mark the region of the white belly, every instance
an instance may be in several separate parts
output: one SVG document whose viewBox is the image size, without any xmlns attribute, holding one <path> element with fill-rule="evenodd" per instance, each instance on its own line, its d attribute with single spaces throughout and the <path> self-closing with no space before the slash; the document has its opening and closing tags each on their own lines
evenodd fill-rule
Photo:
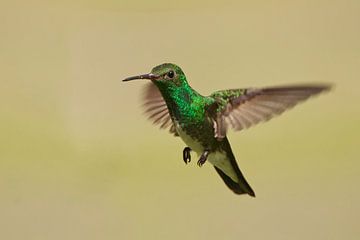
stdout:
<svg viewBox="0 0 360 240">
<path fill-rule="evenodd" d="M 183 131 L 179 125 L 180 124 L 176 124 L 176 129 L 178 133 L 181 138 L 185 143 L 188 147 L 189 147 L 199 155 L 200 155 L 204 152 L 204 148 L 200 142 L 190 136 L 184 131 Z"/>
<path fill-rule="evenodd" d="M 238 183 L 238 179 L 237 175 L 232 166 L 230 160 L 228 160 L 225 152 L 222 152 L 218 151 L 216 152 L 211 152 L 209 155 L 207 160 L 213 165 L 220 169 L 234 181 Z M 178 123 L 177 125 L 176 123 L 176 128 L 179 135 L 184 142 L 189 147 L 194 151 L 200 156 L 204 151 L 205 150 L 201 143 L 187 134 L 186 132 L 182 130 Z"/>
</svg>

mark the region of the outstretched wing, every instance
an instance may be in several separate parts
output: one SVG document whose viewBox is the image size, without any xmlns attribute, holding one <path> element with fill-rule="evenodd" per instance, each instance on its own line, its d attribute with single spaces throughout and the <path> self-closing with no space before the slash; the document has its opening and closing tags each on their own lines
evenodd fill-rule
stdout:
<svg viewBox="0 0 360 240">
<path fill-rule="evenodd" d="M 164 129 L 169 128 L 170 133 L 174 134 L 175 136 L 179 136 L 178 135 L 171 119 L 166 103 L 157 87 L 152 83 L 148 83 L 145 88 L 144 90 L 143 101 L 143 106 L 145 110 L 145 113 L 151 121 L 155 124 L 161 125 L 160 126 L 160 128 Z"/>
<path fill-rule="evenodd" d="M 248 128 L 260 122 L 266 121 L 290 108 L 316 94 L 330 89 L 330 85 L 299 85 L 295 86 L 290 86 L 263 88 L 236 89 L 217 91 L 210 95 L 215 101 L 208 109 L 209 114 L 213 119 L 215 135 L 216 138 L 221 139 L 225 137 L 228 126 L 230 126 L 237 131 Z"/>
</svg>

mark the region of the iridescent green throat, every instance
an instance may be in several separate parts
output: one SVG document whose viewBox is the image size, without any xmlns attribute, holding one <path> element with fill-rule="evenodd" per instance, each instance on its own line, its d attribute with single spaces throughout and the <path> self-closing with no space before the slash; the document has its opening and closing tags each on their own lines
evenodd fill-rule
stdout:
<svg viewBox="0 0 360 240">
<path fill-rule="evenodd" d="M 154 82 L 159 89 L 168 107 L 170 115 L 176 120 L 181 120 L 182 124 L 186 124 L 186 123 L 203 121 L 205 117 L 205 105 L 209 99 L 201 95 L 189 86 L 184 75 L 181 75 L 178 82 Z"/>
</svg>

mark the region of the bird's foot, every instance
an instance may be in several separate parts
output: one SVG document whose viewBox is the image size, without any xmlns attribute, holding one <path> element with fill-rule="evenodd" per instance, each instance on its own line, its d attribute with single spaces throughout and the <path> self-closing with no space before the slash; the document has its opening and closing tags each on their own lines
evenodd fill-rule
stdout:
<svg viewBox="0 0 360 240">
<path fill-rule="evenodd" d="M 200 157 L 200 158 L 197 163 L 197 164 L 200 168 L 207 160 L 207 158 L 210 152 L 207 150 L 205 150 Z"/>
<path fill-rule="evenodd" d="M 190 151 L 191 153 L 191 148 L 187 147 L 185 147 L 183 151 L 183 159 L 185 163 L 186 164 L 191 162 L 191 156 Z"/>
</svg>

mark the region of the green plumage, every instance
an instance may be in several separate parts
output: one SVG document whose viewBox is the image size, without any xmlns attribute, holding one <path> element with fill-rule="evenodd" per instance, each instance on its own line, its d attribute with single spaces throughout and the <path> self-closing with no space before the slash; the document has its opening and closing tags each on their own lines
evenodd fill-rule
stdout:
<svg viewBox="0 0 360 240">
<path fill-rule="evenodd" d="M 145 99 L 145 107 L 150 119 L 156 124 L 160 124 L 161 128 L 170 128 L 170 132 L 181 137 L 188 147 L 197 153 L 200 157 L 198 162 L 200 166 L 207 160 L 213 165 L 226 184 L 234 193 L 241 194 L 246 193 L 251 196 L 255 196 L 254 192 L 246 181 L 237 164 L 226 135 L 227 130 L 229 126 L 236 130 L 241 130 L 252 126 L 260 122 L 265 121 L 281 113 L 313 95 L 329 89 L 329 85 L 304 85 L 269 88 L 236 89 L 217 91 L 208 96 L 203 96 L 190 87 L 182 70 L 174 64 L 166 63 L 156 67 L 148 74 L 128 78 L 123 81 L 128 81 L 136 79 L 148 79 L 152 81 L 146 90 Z M 185 163 L 188 160 L 184 158 Z"/>
</svg>

